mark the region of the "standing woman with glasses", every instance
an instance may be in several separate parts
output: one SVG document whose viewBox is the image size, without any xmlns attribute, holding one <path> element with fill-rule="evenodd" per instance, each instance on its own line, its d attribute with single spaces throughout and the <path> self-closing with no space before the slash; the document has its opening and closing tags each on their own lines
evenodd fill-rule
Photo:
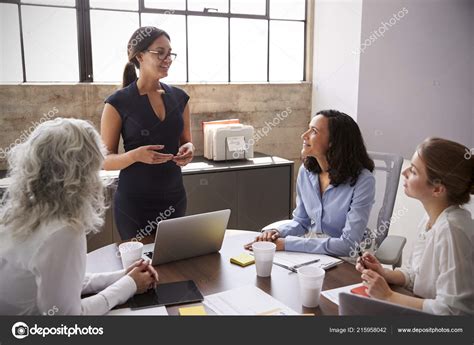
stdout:
<svg viewBox="0 0 474 345">
<path fill-rule="evenodd" d="M 123 76 L 123 88 L 117 91 L 106 99 L 101 122 L 101 132 L 102 138 L 109 152 L 103 164 L 104 170 L 120 170 L 119 182 L 114 201 L 114 212 L 116 225 L 122 239 L 128 239 L 138 236 L 148 235 L 155 231 L 158 221 L 163 219 L 180 217 L 185 215 L 187 200 L 182 178 L 181 168 L 193 159 L 194 147 L 191 142 L 189 96 L 181 89 L 165 84 L 159 80 L 168 76 L 168 71 L 177 54 L 171 52 L 170 37 L 166 32 L 155 27 L 141 27 L 134 32 L 128 43 L 127 49 L 129 62 L 126 64 Z M 123 139 L 124 153 L 118 154 L 120 135 Z M 141 72 L 137 79 L 136 68 Z"/>
</svg>

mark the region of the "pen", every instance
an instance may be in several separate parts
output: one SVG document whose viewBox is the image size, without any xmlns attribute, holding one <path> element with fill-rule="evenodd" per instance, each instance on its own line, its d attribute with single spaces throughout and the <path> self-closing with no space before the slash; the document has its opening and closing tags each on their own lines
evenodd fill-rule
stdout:
<svg viewBox="0 0 474 345">
<path fill-rule="evenodd" d="M 313 260 L 299 264 L 292 266 L 292 268 L 296 269 L 304 266 L 319 262 L 320 260 L 321 259 L 317 259 Z"/>
<path fill-rule="evenodd" d="M 361 249 L 359 249 L 358 252 L 358 254 L 360 258 L 360 262 L 364 269 L 366 269 L 366 267 L 364 263 L 363 254 Z"/>
<path fill-rule="evenodd" d="M 292 267 L 282 264 L 278 263 L 274 261 L 273 264 L 274 264 L 281 267 L 286 269 L 294 273 L 298 273 L 297 272 L 296 268 Z"/>
<path fill-rule="evenodd" d="M 273 264 L 288 270 L 294 273 L 298 273 L 297 272 L 296 268 L 292 267 L 273 261 Z M 254 256 L 253 252 L 248 254 Z"/>
<path fill-rule="evenodd" d="M 297 273 L 297 269 L 304 266 L 319 262 L 320 260 L 321 259 L 317 259 L 313 260 L 299 264 L 293 266 L 289 266 L 273 261 L 273 265 L 274 264 L 290 271 L 294 273 Z M 253 256 L 253 253 L 249 253 L 249 254 Z"/>
</svg>

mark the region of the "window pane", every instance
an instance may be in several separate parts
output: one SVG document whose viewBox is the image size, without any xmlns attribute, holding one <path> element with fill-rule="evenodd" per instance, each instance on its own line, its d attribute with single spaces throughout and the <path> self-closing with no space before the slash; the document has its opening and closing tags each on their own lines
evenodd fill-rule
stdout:
<svg viewBox="0 0 474 345">
<path fill-rule="evenodd" d="M 261 15 L 266 15 L 266 0 L 231 0 L 231 12 L 234 13 L 248 14 Z"/>
<path fill-rule="evenodd" d="M 228 0 L 188 0 L 188 10 L 193 11 L 198 11 L 203 12 L 205 8 L 209 8 L 218 9 L 217 13 L 218 12 L 223 13 L 227 13 L 228 11 Z M 213 10 L 212 10 L 209 12 L 217 12 Z"/>
<path fill-rule="evenodd" d="M 288 19 L 292 19 L 305 20 L 305 0 L 270 0 L 270 18 Z"/>
<path fill-rule="evenodd" d="M 0 4 L 0 40 L 2 47 L 0 50 L 0 82 L 23 82 L 22 67 L 20 37 L 18 6 L 13 4 Z"/>
<path fill-rule="evenodd" d="M 225 18 L 217 18 L 188 16 L 188 31 L 189 35 L 188 39 L 189 53 L 189 77 L 190 81 L 204 82 L 219 81 L 228 81 L 228 20 Z"/>
<path fill-rule="evenodd" d="M 27 81 L 48 81 L 77 82 L 79 79 L 79 71 L 76 14 L 76 9 L 53 8 L 33 6 L 22 6 L 22 18 Z"/>
<path fill-rule="evenodd" d="M 33 4 L 50 5 L 69 6 L 75 6 L 75 0 L 23 0 L 20 2 L 24 3 Z"/>
<path fill-rule="evenodd" d="M 270 81 L 299 81 L 303 80 L 304 52 L 304 22 L 272 21 L 270 23 Z"/>
<path fill-rule="evenodd" d="M 154 26 L 164 30 L 168 33 L 171 38 L 171 43 L 172 51 L 177 54 L 177 57 L 170 68 L 168 77 L 163 80 L 166 82 L 186 82 L 186 40 L 185 17 L 181 15 L 151 14 L 145 12 L 142 16 L 142 26 Z"/>
<path fill-rule="evenodd" d="M 133 33 L 139 26 L 138 14 L 130 12 L 104 11 L 102 10 L 90 10 L 91 26 L 91 37 L 94 81 L 107 82 L 120 82 L 122 78 L 124 67 L 127 61 L 127 43 Z"/>
<path fill-rule="evenodd" d="M 243 19 L 231 18 L 231 59 L 230 63 L 231 69 L 231 81 L 267 81 L 267 41 L 268 25 L 266 20 Z"/>
<path fill-rule="evenodd" d="M 90 0 L 90 7 L 93 8 L 118 9 L 129 10 L 134 10 L 138 11 L 138 0 Z"/>
<path fill-rule="evenodd" d="M 185 0 L 145 0 L 145 8 L 154 8 L 176 10 L 185 10 L 186 8 L 185 4 Z"/>
</svg>

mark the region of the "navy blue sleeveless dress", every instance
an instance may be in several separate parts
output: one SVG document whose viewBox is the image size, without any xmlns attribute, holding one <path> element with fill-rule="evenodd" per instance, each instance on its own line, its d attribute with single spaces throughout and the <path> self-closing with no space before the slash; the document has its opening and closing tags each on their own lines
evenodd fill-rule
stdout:
<svg viewBox="0 0 474 345">
<path fill-rule="evenodd" d="M 114 199 L 114 216 L 116 225 L 122 239 L 129 239 L 135 237 L 142 237 L 154 233 L 158 222 L 162 220 L 185 216 L 187 200 L 182 178 L 181 168 L 172 161 L 161 164 L 149 164 L 137 162 L 120 171 L 118 186 Z M 159 152 L 177 154 L 184 125 L 183 113 L 189 97 L 182 89 L 161 83 L 165 92 L 162 96 L 166 113 L 164 121 L 160 120 L 155 114 L 147 95 L 140 95 L 136 81 L 126 87 L 117 91 L 106 99 L 105 103 L 111 104 L 119 113 L 122 121 L 122 128 L 121 132 L 124 148 L 126 152 L 145 145 L 165 145 Z"/>
</svg>

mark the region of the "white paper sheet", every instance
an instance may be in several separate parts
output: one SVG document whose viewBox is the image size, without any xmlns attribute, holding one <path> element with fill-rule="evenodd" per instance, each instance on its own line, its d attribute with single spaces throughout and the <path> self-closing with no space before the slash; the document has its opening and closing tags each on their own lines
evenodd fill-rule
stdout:
<svg viewBox="0 0 474 345">
<path fill-rule="evenodd" d="M 299 315 L 299 314 L 279 301 L 255 286 L 248 285 L 243 287 L 237 288 L 222 292 L 206 296 L 203 303 L 218 315 Z"/>
<path fill-rule="evenodd" d="M 354 288 L 362 285 L 362 283 L 359 283 L 351 285 L 342 287 L 334 289 L 322 291 L 321 294 L 332 302 L 338 305 L 339 305 L 339 293 L 343 292 L 350 293 L 351 293 L 350 290 Z"/>
<path fill-rule="evenodd" d="M 320 261 L 316 263 L 308 265 L 309 266 L 320 267 L 324 269 L 327 269 L 343 262 L 343 260 L 329 256 L 320 254 L 312 254 L 297 252 L 279 251 L 275 253 L 274 261 L 280 264 L 288 266 L 292 266 L 303 263 L 319 259 Z"/>
<path fill-rule="evenodd" d="M 167 316 L 168 314 L 166 307 L 162 306 L 158 307 L 144 308 L 141 309 L 133 310 L 130 308 L 124 308 L 111 310 L 107 315 L 120 316 L 146 316 L 146 315 L 150 316 L 154 315 L 154 316 L 158 315 Z"/>
<path fill-rule="evenodd" d="M 113 271 L 122 270 L 123 268 L 117 245 L 115 244 L 111 244 L 90 252 L 87 256 L 86 272 L 91 273 L 111 272 Z"/>
</svg>

